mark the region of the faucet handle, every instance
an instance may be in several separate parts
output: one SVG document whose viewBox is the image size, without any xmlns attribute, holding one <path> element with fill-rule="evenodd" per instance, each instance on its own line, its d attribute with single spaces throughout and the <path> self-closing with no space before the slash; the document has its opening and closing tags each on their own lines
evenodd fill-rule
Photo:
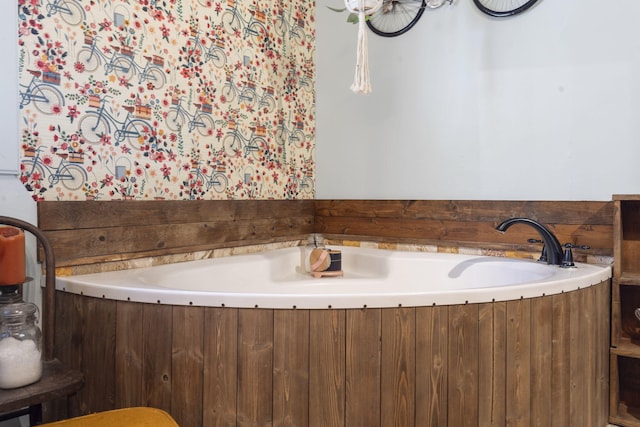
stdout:
<svg viewBox="0 0 640 427">
<path fill-rule="evenodd" d="M 569 243 L 565 243 L 565 248 L 578 248 L 584 250 L 590 249 L 590 246 L 586 245 L 576 245 Z"/>
<path fill-rule="evenodd" d="M 576 245 L 569 243 L 565 243 L 565 249 L 561 266 L 564 267 L 571 267 L 575 266 L 573 259 L 572 248 L 577 248 L 585 250 L 591 248 L 587 245 Z"/>
</svg>

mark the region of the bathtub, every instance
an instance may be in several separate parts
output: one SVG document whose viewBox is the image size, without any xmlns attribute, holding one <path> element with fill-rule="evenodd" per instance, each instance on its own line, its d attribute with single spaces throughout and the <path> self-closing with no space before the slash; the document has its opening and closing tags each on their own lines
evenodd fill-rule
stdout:
<svg viewBox="0 0 640 427">
<path fill-rule="evenodd" d="M 230 256 L 141 268 L 57 278 L 57 289 L 88 296 L 136 302 L 215 307 L 306 308 L 310 309 L 376 307 L 407 307 L 475 303 L 530 298 L 566 292 L 597 284 L 611 277 L 611 267 L 585 264 L 578 264 L 573 268 L 563 268 L 533 261 L 498 257 L 386 250 L 367 248 L 330 246 L 342 252 L 342 277 L 314 277 L 307 273 L 305 267 L 308 251 L 305 247 L 291 247 L 259 253 Z"/>
<path fill-rule="evenodd" d="M 133 406 L 154 406 L 168 411 L 182 426 L 205 427 L 221 425 L 390 426 L 436 425 L 449 427 L 501 425 L 549 425 L 599 427 L 607 425 L 608 407 L 610 268 L 581 264 L 572 269 L 506 258 L 384 250 L 331 246 L 342 251 L 343 277 L 314 278 L 305 272 L 306 250 L 299 247 L 137 269 L 56 278 L 56 356 L 85 374 L 85 384 L 73 401 L 83 413 Z"/>
</svg>

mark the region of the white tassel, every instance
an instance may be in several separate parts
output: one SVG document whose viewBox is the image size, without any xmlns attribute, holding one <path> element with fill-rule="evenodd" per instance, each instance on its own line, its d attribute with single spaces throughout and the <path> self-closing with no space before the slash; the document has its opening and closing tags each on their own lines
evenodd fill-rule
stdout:
<svg viewBox="0 0 640 427">
<path fill-rule="evenodd" d="M 369 76 L 368 49 L 366 23 L 366 16 L 375 13 L 382 6 L 383 1 L 379 0 L 368 9 L 366 6 L 366 0 L 345 0 L 346 8 L 352 13 L 358 12 L 358 31 L 357 56 L 354 80 L 351 86 L 351 90 L 356 93 L 367 94 L 371 92 L 371 88 Z M 355 2 L 358 1 L 359 5 L 356 10 Z"/>
<path fill-rule="evenodd" d="M 367 36 L 365 25 L 365 14 L 362 7 L 358 15 L 358 31 L 357 56 L 354 80 L 351 86 L 351 90 L 356 93 L 367 94 L 371 92 L 371 88 L 369 76 L 368 51 Z"/>
</svg>

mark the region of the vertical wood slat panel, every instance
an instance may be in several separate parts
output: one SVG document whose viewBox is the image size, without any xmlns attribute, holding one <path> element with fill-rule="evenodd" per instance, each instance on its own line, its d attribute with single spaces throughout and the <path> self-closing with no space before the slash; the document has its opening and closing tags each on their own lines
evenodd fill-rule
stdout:
<svg viewBox="0 0 640 427">
<path fill-rule="evenodd" d="M 426 426 L 443 427 L 448 425 L 447 410 L 449 357 L 448 352 L 449 318 L 449 306 L 417 307 L 416 309 L 416 421 L 423 421 Z"/>
<path fill-rule="evenodd" d="M 380 361 L 381 309 L 370 309 L 347 310 L 346 370 L 346 425 L 350 427 L 374 427 L 380 425 Z"/>
<path fill-rule="evenodd" d="M 479 311 L 479 392 L 478 426 L 501 427 L 506 425 L 506 409 L 505 405 L 506 395 L 505 385 L 506 365 L 506 302 L 501 302 L 480 304 Z"/>
<path fill-rule="evenodd" d="M 473 426 L 512 425 L 601 426 L 607 422 L 608 308 L 608 284 L 597 287 L 529 300 L 435 307 L 334 310 L 281 310 L 205 308 L 129 303 L 65 294 L 60 297 L 59 321 L 70 330 L 56 336 L 78 344 L 77 351 L 65 352 L 93 378 L 78 395 L 85 412 L 94 412 L 100 398 L 106 406 L 141 396 L 142 405 L 159 406 L 173 403 L 167 410 L 184 425 L 209 427 L 221 425 L 302 425 L 319 426 L 384 425 Z M 202 389 L 202 408 L 191 415 L 200 394 L 194 387 Z M 111 323 L 114 334 L 104 334 L 103 325 Z M 118 384 L 122 379 L 139 383 L 132 385 Z M 102 376 L 115 385 L 103 387 Z M 133 344 L 129 354 L 120 347 Z M 138 367 L 133 358 L 142 359 L 142 367 Z M 108 401 L 115 389 L 116 402 Z M 108 361 L 128 357 L 130 361 Z M 113 373 L 104 367 L 114 365 Z"/>
<path fill-rule="evenodd" d="M 587 426 L 587 421 L 585 417 L 585 397 L 582 393 L 585 389 L 585 374 L 586 364 L 584 358 L 582 357 L 585 353 L 585 345 L 586 337 L 580 336 L 580 331 L 584 332 L 584 325 L 582 315 L 583 307 L 581 307 L 580 292 L 569 292 L 568 296 L 570 316 L 570 335 L 569 362 L 570 384 L 571 390 L 569 404 L 571 415 L 571 421 L 576 425 Z"/>
<path fill-rule="evenodd" d="M 55 346 L 55 356 L 64 364 L 76 370 L 81 370 L 81 354 L 79 342 L 80 330 L 79 330 L 81 323 L 77 321 L 77 313 L 75 300 L 82 297 L 72 294 L 57 292 L 56 297 Z M 83 388 L 66 399 L 60 399 L 47 404 L 43 405 L 43 421 L 47 422 L 59 419 L 74 417 L 78 416 L 82 414 L 81 407 L 83 400 Z"/>
<path fill-rule="evenodd" d="M 585 400 L 583 408 L 585 420 L 585 426 L 590 427 L 598 427 L 595 423 L 594 410 L 596 405 L 595 398 L 595 393 L 596 389 L 594 383 L 596 378 L 595 365 L 595 357 L 596 341 L 597 331 L 595 327 L 593 316 L 594 311 L 593 294 L 593 288 L 588 288 L 576 293 L 579 295 L 579 303 L 581 308 L 580 315 L 580 333 L 582 337 L 582 342 L 581 349 L 583 353 L 581 357 L 584 361 L 584 369 L 582 373 L 583 379 L 583 387 L 582 392 Z"/>
<path fill-rule="evenodd" d="M 88 395 L 87 405 L 94 411 L 98 412 L 113 408 L 115 404 L 115 379 L 113 374 L 115 367 L 116 301 L 96 298 L 88 298 L 84 305 L 83 320 L 83 340 L 85 344 L 82 350 L 82 358 L 83 372 L 85 376 L 85 387 L 96 391 Z M 91 325 L 100 325 L 97 328 Z"/>
<path fill-rule="evenodd" d="M 597 412 L 596 425 L 606 425 L 608 422 L 608 402 L 610 386 L 609 381 L 609 347 L 602 344 L 610 341 L 609 329 L 610 311 L 610 297 L 611 287 L 609 284 L 605 285 L 595 286 L 595 300 L 597 316 L 595 322 L 598 333 L 598 338 L 596 344 L 596 351 L 597 353 L 595 365 L 597 387 L 595 401 L 599 402 Z"/>
<path fill-rule="evenodd" d="M 266 309 L 239 309 L 238 314 L 238 355 L 237 426 L 271 426 L 273 421 L 273 402 L 272 398 L 273 384 L 273 326 L 274 310 Z"/>
<path fill-rule="evenodd" d="M 415 309 L 411 308 L 382 309 L 382 324 L 381 387 L 381 426 L 387 426 L 391 425 L 409 427 L 414 426 L 415 405 Z"/>
<path fill-rule="evenodd" d="M 202 425 L 203 404 L 202 400 L 203 392 L 203 352 L 204 330 L 204 307 L 173 306 L 172 341 L 172 371 L 171 412 L 178 424 L 184 426 L 197 426 Z"/>
<path fill-rule="evenodd" d="M 552 298 L 542 297 L 531 300 L 531 320 L 532 324 L 531 333 L 531 427 L 547 427 L 552 425 L 552 396 L 550 392 L 552 385 L 552 321 Z"/>
<path fill-rule="evenodd" d="M 531 371 L 531 345 L 530 341 L 531 329 L 531 303 L 529 298 L 507 302 L 507 330 L 506 343 L 507 353 L 506 364 L 507 368 L 506 383 L 506 411 L 507 425 L 524 427 L 530 425 Z"/>
<path fill-rule="evenodd" d="M 468 427 L 477 426 L 478 414 L 478 314 L 479 308 L 477 304 L 468 304 L 460 306 L 451 306 L 449 314 L 449 341 L 448 400 L 449 425 L 453 426 Z"/>
<path fill-rule="evenodd" d="M 116 324 L 116 359 L 115 366 L 116 388 L 116 407 L 121 408 L 139 406 L 144 404 L 143 378 L 143 312 L 140 304 L 118 300 L 116 308 L 117 317 Z"/>
<path fill-rule="evenodd" d="M 552 325 L 552 385 L 551 389 L 552 399 L 552 411 L 554 415 L 552 418 L 552 427 L 565 427 L 569 425 L 571 420 L 570 401 L 571 388 L 570 387 L 570 377 L 569 373 L 570 367 L 568 355 L 570 350 L 570 311 L 568 297 L 567 293 L 563 293 L 552 296 L 552 308 L 553 312 Z"/>
<path fill-rule="evenodd" d="M 309 310 L 275 310 L 274 315 L 273 386 L 274 426 L 309 426 L 309 345 L 310 341 L 309 330 Z M 317 399 L 321 397 L 317 395 L 313 397 Z"/>
<path fill-rule="evenodd" d="M 346 345 L 346 310 L 312 310 L 310 314 L 310 336 L 314 338 L 310 340 L 310 371 L 309 376 L 310 386 L 309 390 L 310 402 L 309 415 L 310 419 L 309 427 L 345 427 L 346 375 L 345 371 Z"/>
<path fill-rule="evenodd" d="M 206 307 L 205 311 L 204 354 L 203 415 L 203 426 L 235 426 L 237 409 L 236 405 L 237 385 L 238 345 L 238 310 L 230 308 L 220 308 Z"/>
<path fill-rule="evenodd" d="M 143 312 L 143 385 L 145 400 L 144 405 L 159 408 L 171 413 L 171 404 L 172 374 L 171 370 L 172 338 L 172 306 L 156 304 L 143 304 L 142 308 Z"/>
</svg>

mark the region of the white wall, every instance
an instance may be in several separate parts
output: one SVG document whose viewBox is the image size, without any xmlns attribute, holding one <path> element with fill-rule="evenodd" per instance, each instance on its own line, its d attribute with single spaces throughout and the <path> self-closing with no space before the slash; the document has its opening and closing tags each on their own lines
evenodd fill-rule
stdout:
<svg viewBox="0 0 640 427">
<path fill-rule="evenodd" d="M 612 194 L 640 192 L 640 25 L 640 3 L 636 0 L 617 0 L 614 6 L 600 0 L 541 0 L 531 11 L 509 19 L 497 20 L 481 14 L 470 0 L 457 0 L 436 10 L 428 10 L 410 32 L 395 38 L 383 38 L 368 32 L 372 94 L 356 96 L 349 89 L 354 73 L 357 26 L 345 23 L 346 14 L 329 11 L 326 6 L 342 6 L 341 0 L 321 0 L 317 2 L 317 198 L 430 199 L 610 200 Z"/>
<path fill-rule="evenodd" d="M 18 218 L 37 225 L 36 210 L 36 204 L 19 181 L 17 176 L 18 170 L 18 148 L 19 140 L 18 135 L 17 80 L 17 24 L 16 5 L 12 2 L 2 5 L 0 16 L 0 52 L 6 64 L 16 64 L 14 67 L 5 66 L 0 81 L 0 127 L 2 134 L 0 141 L 0 215 Z M 24 299 L 35 303 L 41 306 L 41 292 L 37 286 L 42 280 L 36 258 L 36 239 L 29 235 L 27 239 L 27 275 L 35 279 L 30 286 L 23 287 Z M 22 417 L 0 422 L 0 426 L 5 427 L 29 426 L 27 415 Z"/>
</svg>

